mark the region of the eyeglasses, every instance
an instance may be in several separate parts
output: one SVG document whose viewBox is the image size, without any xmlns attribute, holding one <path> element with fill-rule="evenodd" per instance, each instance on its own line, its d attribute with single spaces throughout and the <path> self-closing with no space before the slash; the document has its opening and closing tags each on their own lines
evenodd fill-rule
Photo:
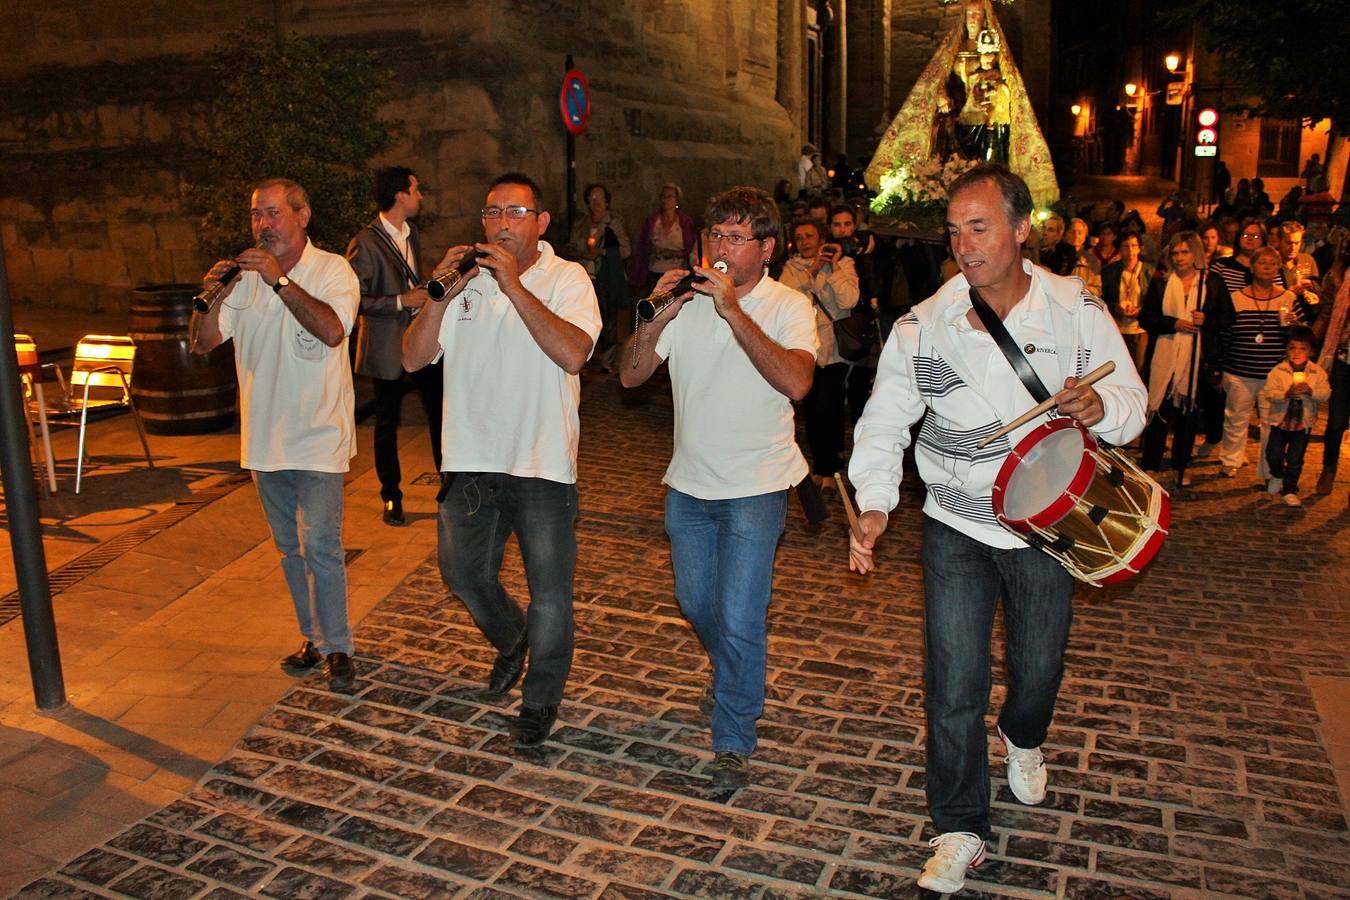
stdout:
<svg viewBox="0 0 1350 900">
<path fill-rule="evenodd" d="M 1245 232 L 1240 235 L 1241 238 L 1246 239 L 1258 239 L 1263 236 L 1259 233 L 1245 233 Z"/>
<path fill-rule="evenodd" d="M 751 236 L 735 233 L 724 233 L 714 230 L 709 233 L 709 243 L 716 243 L 725 242 L 729 243 L 734 247 L 740 247 L 751 241 L 761 240 Z"/>
<path fill-rule="evenodd" d="M 528 214 L 539 214 L 542 210 L 519 206 L 510 206 L 506 207 L 486 207 L 481 209 L 481 218 L 489 220 L 504 216 L 508 219 L 517 220 L 524 219 Z"/>
</svg>

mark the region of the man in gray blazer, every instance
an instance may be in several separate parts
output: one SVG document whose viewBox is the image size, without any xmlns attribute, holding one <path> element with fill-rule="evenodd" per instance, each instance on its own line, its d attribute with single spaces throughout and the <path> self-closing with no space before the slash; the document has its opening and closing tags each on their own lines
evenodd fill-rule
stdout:
<svg viewBox="0 0 1350 900">
<path fill-rule="evenodd" d="M 429 299 L 420 276 L 420 241 L 416 225 L 410 220 L 419 213 L 422 196 L 416 175 L 407 167 L 389 167 L 378 172 L 374 188 L 380 214 L 351 240 L 346 255 L 360 282 L 360 314 L 357 329 L 355 373 L 372 377 L 375 391 L 374 462 L 381 485 L 385 524 L 404 525 L 398 445 L 398 431 L 403 397 L 410 385 L 418 391 L 428 424 L 434 460 L 439 472 L 442 398 L 442 374 L 439 362 L 409 374 L 402 367 L 402 337 L 413 317 Z"/>
</svg>

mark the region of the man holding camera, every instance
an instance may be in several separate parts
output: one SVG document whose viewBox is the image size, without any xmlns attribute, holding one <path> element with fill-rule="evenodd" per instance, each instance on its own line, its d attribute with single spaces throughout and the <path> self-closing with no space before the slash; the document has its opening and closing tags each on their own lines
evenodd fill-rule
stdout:
<svg viewBox="0 0 1350 900">
<path fill-rule="evenodd" d="M 299 651 L 280 660 L 282 669 L 299 676 L 321 665 L 332 690 L 349 691 L 355 679 L 352 636 L 348 619 L 346 565 L 342 536 L 344 476 L 355 453 L 354 396 L 346 341 L 359 305 L 358 279 L 342 256 L 316 249 L 306 235 L 311 213 L 308 196 L 300 185 L 287 179 L 270 179 L 256 186 L 251 199 L 252 233 L 258 244 L 233 259 L 217 261 L 202 280 L 206 288 L 226 283 L 217 303 L 206 313 L 194 312 L 190 324 L 191 350 L 203 354 L 231 339 L 239 375 L 242 467 L 251 471 L 293 602 L 303 642 Z"/>
<path fill-rule="evenodd" d="M 779 279 L 781 283 L 807 295 L 815 307 L 819 347 L 816 356 L 816 371 L 811 389 L 804 401 L 805 423 L 811 458 L 811 473 L 823 490 L 833 487 L 833 475 L 842 468 L 845 422 L 844 387 L 849 365 L 839 354 L 834 337 L 833 322 L 847 316 L 860 299 L 857 270 L 838 242 L 824 243 L 821 225 L 813 219 L 793 223 L 792 236 L 795 253 L 786 263 Z"/>
<path fill-rule="evenodd" d="M 475 254 L 478 262 L 416 317 L 403 339 L 403 366 L 412 372 L 444 357 L 444 406 L 442 420 L 442 487 L 439 496 L 438 557 L 443 580 L 463 602 L 497 653 L 487 687 L 494 693 L 507 693 L 530 665 L 522 687 L 522 704 L 512 730 L 517 747 L 542 745 L 554 725 L 570 669 L 573 650 L 573 581 L 577 551 L 575 529 L 578 502 L 576 470 L 579 429 L 580 373 L 602 328 L 593 283 L 579 264 L 561 259 L 541 237 L 550 223 L 537 183 L 522 173 L 506 173 L 491 185 L 481 214 L 486 241 L 450 248 L 432 276 L 437 279 L 457 268 L 466 255 Z M 512 532 L 517 536 L 531 597 L 525 614 L 507 594 L 499 578 L 504 548 Z"/>
<path fill-rule="evenodd" d="M 408 376 L 402 365 L 402 336 L 415 314 L 429 299 L 419 274 L 420 239 L 416 224 L 412 220 L 420 210 L 422 195 L 416 174 L 406 167 L 389 167 L 378 172 L 374 189 L 380 214 L 351 239 L 346 255 L 361 284 L 361 301 L 356 344 L 355 373 L 372 377 L 375 397 L 374 451 L 375 466 L 381 486 L 384 523 L 393 526 L 404 526 L 398 441 L 403 398 L 409 383 L 418 391 L 428 424 L 434 460 L 439 470 L 442 374 L 439 362 Z"/>
</svg>

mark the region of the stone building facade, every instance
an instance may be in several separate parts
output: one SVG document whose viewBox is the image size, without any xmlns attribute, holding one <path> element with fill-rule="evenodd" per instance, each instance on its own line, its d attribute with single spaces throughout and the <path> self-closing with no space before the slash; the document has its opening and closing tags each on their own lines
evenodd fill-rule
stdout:
<svg viewBox="0 0 1350 900">
<path fill-rule="evenodd" d="M 250 19 L 376 51 L 397 74 L 398 92 L 384 112 L 407 126 L 400 143 L 382 161 L 410 164 L 430 187 L 427 208 L 437 215 L 423 242 L 428 251 L 475 237 L 483 191 L 494 173 L 522 169 L 540 179 L 557 222 L 548 236 L 563 241 L 566 178 L 558 93 L 566 55 L 587 75 L 593 96 L 590 126 L 577 141 L 577 185 L 604 180 L 614 192 L 614 207 L 633 228 L 653 206 L 659 185 L 671 180 L 684 186 L 686 205 L 696 216 L 710 192 L 737 182 L 772 188 L 779 178 L 794 176 L 798 146 L 810 136 L 829 154 L 870 155 L 877 124 L 892 115 L 957 10 L 932 0 L 482 0 L 47 0 L 41 4 L 16 4 L 0 16 L 0 222 L 12 295 L 16 302 L 113 311 L 127 307 L 130 288 L 140 284 L 196 281 L 209 263 L 197 244 L 197 214 L 186 201 L 193 135 L 210 127 L 213 90 L 202 60 L 221 32 Z M 1048 0 L 1028 0 L 1000 10 L 1033 91 L 1046 90 L 1041 51 L 1048 46 Z"/>
</svg>

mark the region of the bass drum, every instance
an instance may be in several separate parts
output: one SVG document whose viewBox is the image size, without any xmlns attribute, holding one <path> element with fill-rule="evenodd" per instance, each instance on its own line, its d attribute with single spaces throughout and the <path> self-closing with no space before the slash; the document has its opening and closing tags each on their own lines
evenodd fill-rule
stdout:
<svg viewBox="0 0 1350 900">
<path fill-rule="evenodd" d="M 1027 435 L 1006 458 L 994 483 L 993 504 L 995 515 L 1004 527 L 1058 559 L 1075 578 L 1098 587 L 1119 582 L 1141 571 L 1160 549 L 1170 526 L 1170 498 L 1162 487 L 1117 450 L 1100 447 L 1087 430 L 1069 417 L 1047 421 Z"/>
</svg>

